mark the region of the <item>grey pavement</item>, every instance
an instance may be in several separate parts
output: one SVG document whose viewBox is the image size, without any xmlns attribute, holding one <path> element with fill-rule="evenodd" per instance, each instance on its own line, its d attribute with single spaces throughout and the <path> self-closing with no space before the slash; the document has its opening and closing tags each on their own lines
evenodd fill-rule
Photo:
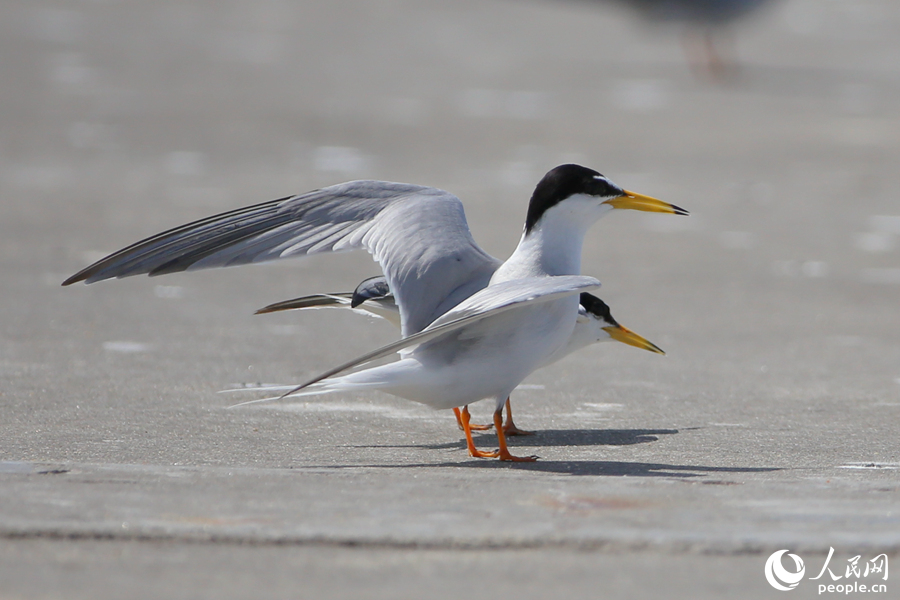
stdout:
<svg viewBox="0 0 900 600">
<path fill-rule="evenodd" d="M 644 23 L 624 6 L 561 0 L 461 2 L 292 2 L 38 3 L 21 0 L 0 5 L 0 251 L 4 303 L 0 341 L 0 598 L 497 598 L 740 598 L 815 597 L 828 551 L 837 582 L 877 583 L 874 577 L 845 576 L 848 560 L 900 555 L 900 37 L 900 7 L 887 0 L 783 0 L 738 24 L 733 35 L 740 70 L 721 82 L 690 69 L 678 27 Z M 538 433 L 511 441 L 515 453 L 540 455 L 535 464 L 470 459 L 451 415 L 381 394 L 353 394 L 229 409 L 240 396 L 217 393 L 236 384 L 293 383 L 396 338 L 390 325 L 335 310 L 253 316 L 261 306 L 303 294 L 347 290 L 379 269 L 364 253 L 322 256 L 276 264 L 60 287 L 61 280 L 108 252 L 192 219 L 342 181 L 367 177 L 439 186 L 462 197 L 474 235 L 490 253 L 505 258 L 516 245 L 531 188 L 547 169 L 570 160 L 596 168 L 624 187 L 684 206 L 692 217 L 611 214 L 588 234 L 582 271 L 604 282 L 600 292 L 619 321 L 667 350 L 665 358 L 618 344 L 598 345 L 532 375 L 512 397 L 518 425 Z M 781 548 L 804 558 L 806 577 L 793 592 L 778 592 L 763 577 L 767 557 Z M 496 447 L 490 431 L 477 437 L 481 447 Z M 490 407 L 474 406 L 476 420 L 487 420 Z"/>
</svg>

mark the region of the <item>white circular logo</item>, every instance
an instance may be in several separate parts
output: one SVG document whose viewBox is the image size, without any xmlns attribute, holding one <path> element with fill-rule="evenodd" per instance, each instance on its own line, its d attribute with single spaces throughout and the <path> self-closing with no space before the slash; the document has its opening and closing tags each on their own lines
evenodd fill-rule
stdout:
<svg viewBox="0 0 900 600">
<path fill-rule="evenodd" d="M 793 559 L 797 571 L 792 573 L 786 570 L 782 564 L 782 556 L 789 551 L 786 549 L 773 553 L 767 560 L 765 566 L 765 576 L 769 584 L 776 589 L 782 591 L 788 591 L 794 589 L 802 579 L 805 574 L 805 566 L 803 561 L 797 554 L 787 554 Z"/>
</svg>

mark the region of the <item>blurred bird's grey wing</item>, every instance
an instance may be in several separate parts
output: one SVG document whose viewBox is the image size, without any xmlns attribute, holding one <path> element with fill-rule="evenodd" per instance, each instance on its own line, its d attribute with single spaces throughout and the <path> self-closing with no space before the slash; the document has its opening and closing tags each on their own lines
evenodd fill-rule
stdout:
<svg viewBox="0 0 900 600">
<path fill-rule="evenodd" d="M 399 305 L 405 335 L 422 330 L 426 325 L 486 284 L 500 262 L 484 252 L 474 241 L 469 230 L 461 201 L 452 194 L 435 188 L 408 184 L 374 181 L 354 181 L 217 215 L 165 231 L 110 255 L 67 279 L 63 285 L 143 274 L 156 275 L 195 269 L 238 265 L 309 254 L 364 248 L 379 262 Z"/>
<path fill-rule="evenodd" d="M 300 385 L 280 397 L 286 397 L 329 377 L 387 356 L 396 352 L 426 343 L 446 334 L 454 332 L 477 323 L 486 323 L 490 319 L 515 308 L 546 302 L 600 288 L 600 282 L 592 277 L 582 276 L 555 276 L 551 277 L 527 278 L 503 282 L 486 287 L 463 301 L 457 306 L 443 315 L 422 331 L 382 347 L 332 369 Z"/>
</svg>

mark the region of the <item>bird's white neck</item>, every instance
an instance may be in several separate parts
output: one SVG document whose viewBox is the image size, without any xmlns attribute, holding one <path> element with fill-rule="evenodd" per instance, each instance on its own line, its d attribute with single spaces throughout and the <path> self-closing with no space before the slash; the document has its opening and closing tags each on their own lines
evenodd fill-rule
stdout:
<svg viewBox="0 0 900 600">
<path fill-rule="evenodd" d="M 583 240 L 586 233 L 591 226 L 605 211 L 598 211 L 596 200 L 585 206 L 566 200 L 567 206 L 557 206 L 546 212 L 540 220 L 531 230 L 524 233 L 515 251 L 493 276 L 491 283 L 527 277 L 570 275 L 578 275 L 581 271 L 581 259 Z"/>
</svg>

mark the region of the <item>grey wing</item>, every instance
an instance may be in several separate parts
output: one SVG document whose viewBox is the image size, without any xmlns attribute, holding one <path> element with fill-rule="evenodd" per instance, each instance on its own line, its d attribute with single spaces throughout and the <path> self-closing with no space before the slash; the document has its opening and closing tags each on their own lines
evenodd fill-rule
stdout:
<svg viewBox="0 0 900 600">
<path fill-rule="evenodd" d="M 366 249 L 380 265 L 400 307 L 404 335 L 416 332 L 488 282 L 499 262 L 478 247 L 469 231 L 461 201 L 455 196 L 439 189 L 408 184 L 374 181 L 355 181 L 235 210 L 184 225 L 140 241 L 103 259 L 68 278 L 63 285 L 83 281 L 87 283 L 142 274 L 157 275 L 195 269 L 238 265 L 322 252 Z"/>
<path fill-rule="evenodd" d="M 442 316 L 424 330 L 365 354 L 330 370 L 292 389 L 281 396 L 286 397 L 327 378 L 390 355 L 396 352 L 424 344 L 446 334 L 458 331 L 468 326 L 484 323 L 491 318 L 518 307 L 533 305 L 600 288 L 600 282 L 592 277 L 582 276 L 555 276 L 512 280 L 492 285 L 476 293 Z"/>
</svg>

